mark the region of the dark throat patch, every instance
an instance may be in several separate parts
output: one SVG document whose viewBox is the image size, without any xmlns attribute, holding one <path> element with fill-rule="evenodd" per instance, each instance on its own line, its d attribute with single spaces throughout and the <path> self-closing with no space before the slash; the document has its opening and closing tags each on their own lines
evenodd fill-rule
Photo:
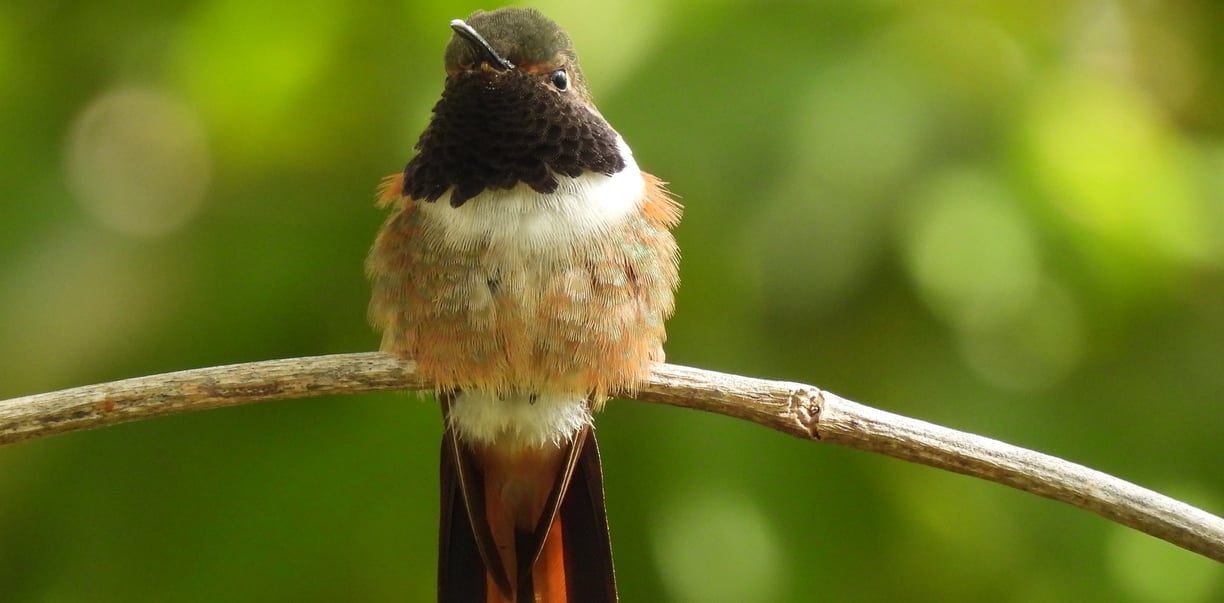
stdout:
<svg viewBox="0 0 1224 603">
<path fill-rule="evenodd" d="M 576 99 L 549 89 L 532 75 L 511 71 L 490 79 L 480 73 L 467 73 L 449 77 L 441 99 L 434 107 L 432 121 L 415 145 L 418 153 L 405 167 L 404 194 L 413 199 L 434 201 L 453 188 L 449 203 L 456 208 L 488 188 L 510 189 L 520 182 L 543 194 L 557 190 L 558 176 L 577 177 L 588 171 L 611 175 L 626 167 L 617 147 L 615 131 L 598 115 L 590 111 Z"/>
</svg>

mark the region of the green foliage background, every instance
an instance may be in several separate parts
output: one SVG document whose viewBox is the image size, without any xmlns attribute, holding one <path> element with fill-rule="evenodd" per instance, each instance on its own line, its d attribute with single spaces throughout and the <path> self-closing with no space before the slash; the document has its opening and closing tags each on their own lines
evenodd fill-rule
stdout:
<svg viewBox="0 0 1224 603">
<path fill-rule="evenodd" d="M 602 110 L 633 147 L 640 164 L 669 181 L 688 208 L 677 235 L 684 250 L 683 283 L 667 349 L 672 362 L 751 375 L 809 382 L 871 405 L 1049 452 L 1161 490 L 1220 514 L 1224 507 L 1224 5 L 1216 1 L 859 2 L 633 1 L 593 4 L 549 0 L 536 5 L 570 29 Z M 383 216 L 371 203 L 378 179 L 402 168 L 440 90 L 448 21 L 478 7 L 460 2 L 96 1 L 0 3 L 0 398 L 156 372 L 232 362 L 374 349 L 361 261 Z M 389 394 L 265 404 L 145 422 L 0 448 L 0 600 L 9 602 L 424 601 L 433 596 L 439 415 L 434 405 L 411 396 Z M 624 601 L 1216 601 L 1224 599 L 1222 567 L 1089 514 L 1001 487 L 877 456 L 806 443 L 728 419 L 631 402 L 615 402 L 598 418 L 620 582 Z"/>
</svg>

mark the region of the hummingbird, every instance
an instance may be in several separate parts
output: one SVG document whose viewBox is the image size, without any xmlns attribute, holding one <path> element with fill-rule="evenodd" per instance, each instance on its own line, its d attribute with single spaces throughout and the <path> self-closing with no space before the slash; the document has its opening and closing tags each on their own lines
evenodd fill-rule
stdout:
<svg viewBox="0 0 1224 603">
<path fill-rule="evenodd" d="M 434 384 L 444 419 L 441 458 L 438 599 L 445 602 L 598 603 L 617 599 L 599 455 L 591 418 L 611 395 L 634 392 L 664 358 L 665 322 L 673 313 L 680 252 L 671 231 L 680 221 L 681 208 L 658 179 L 639 168 L 628 145 L 595 106 L 569 35 L 553 21 L 532 9 L 504 8 L 450 21 L 453 32 L 444 53 L 446 78 L 441 96 L 405 170 L 383 180 L 377 204 L 391 208 L 365 263 L 372 287 L 370 319 L 382 333 L 381 350 L 415 363 L 418 375 Z"/>
</svg>

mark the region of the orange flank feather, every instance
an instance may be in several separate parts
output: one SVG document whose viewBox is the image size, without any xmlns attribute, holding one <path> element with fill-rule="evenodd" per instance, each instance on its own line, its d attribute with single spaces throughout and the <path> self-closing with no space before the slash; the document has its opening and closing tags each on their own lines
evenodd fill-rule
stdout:
<svg viewBox="0 0 1224 603">
<path fill-rule="evenodd" d="M 380 208 L 384 208 L 388 207 L 393 203 L 404 198 L 402 194 L 404 177 L 403 173 L 401 172 L 384 177 L 379 186 L 376 196 L 377 201 L 376 206 Z"/>
<path fill-rule="evenodd" d="M 647 219 L 670 230 L 678 225 L 681 218 L 683 207 L 671 194 L 666 187 L 666 183 L 657 177 L 642 170 L 642 176 L 646 183 L 646 193 L 642 210 Z"/>
</svg>

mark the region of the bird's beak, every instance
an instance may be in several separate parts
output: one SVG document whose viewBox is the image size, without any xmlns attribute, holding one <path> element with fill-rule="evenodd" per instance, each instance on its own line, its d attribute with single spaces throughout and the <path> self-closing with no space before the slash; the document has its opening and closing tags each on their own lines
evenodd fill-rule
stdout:
<svg viewBox="0 0 1224 603">
<path fill-rule="evenodd" d="M 486 40 L 474 29 L 461 19 L 453 19 L 450 25 L 457 35 L 469 44 L 477 53 L 481 61 L 500 71 L 507 71 L 515 68 L 512 63 L 498 54 Z"/>
</svg>

